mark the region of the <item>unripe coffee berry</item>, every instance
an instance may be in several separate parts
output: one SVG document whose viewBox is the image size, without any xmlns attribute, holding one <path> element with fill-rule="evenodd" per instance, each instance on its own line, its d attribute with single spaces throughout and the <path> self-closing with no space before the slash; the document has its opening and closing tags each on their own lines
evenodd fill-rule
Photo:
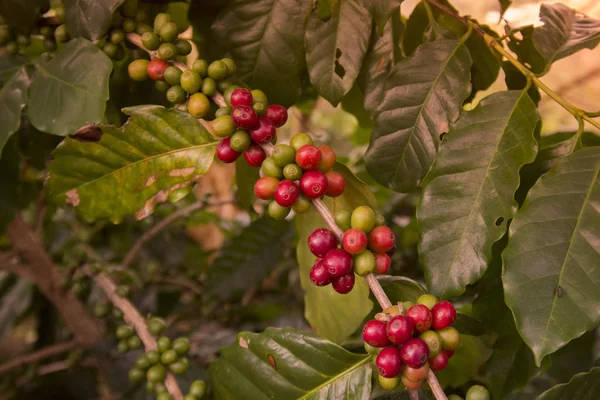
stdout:
<svg viewBox="0 0 600 400">
<path fill-rule="evenodd" d="M 165 60 L 170 60 L 174 59 L 177 55 L 177 50 L 173 44 L 171 43 L 163 43 L 159 46 L 158 51 L 158 55 L 160 59 Z"/>
<path fill-rule="evenodd" d="M 395 244 L 395 236 L 392 230 L 386 226 L 376 226 L 369 234 L 369 248 L 373 251 L 379 253 L 384 253 L 390 250 Z"/>
<path fill-rule="evenodd" d="M 308 245 L 311 253 L 318 257 L 323 258 L 326 256 L 329 251 L 336 248 L 338 244 L 338 241 L 336 237 L 330 230 L 323 228 L 317 228 L 309 235 L 308 240 Z"/>
<path fill-rule="evenodd" d="M 237 129 L 232 116 L 227 115 L 223 115 L 214 119 L 211 123 L 212 132 L 215 136 L 220 137 L 227 137 L 233 135 Z"/>
<path fill-rule="evenodd" d="M 369 233 L 373 229 L 375 225 L 375 213 L 371 207 L 365 206 L 359 206 L 352 212 L 351 219 L 351 227 L 363 230 L 365 233 Z"/>
<path fill-rule="evenodd" d="M 278 128 L 284 125 L 288 119 L 288 115 L 287 111 L 283 106 L 276 104 L 267 106 L 265 112 L 265 117 L 268 119 Z"/>
<path fill-rule="evenodd" d="M 368 239 L 366 234 L 362 230 L 358 229 L 350 229 L 345 231 L 342 239 L 342 244 L 344 249 L 349 253 L 353 255 L 356 255 L 362 252 L 366 249 L 368 243 Z"/>
<path fill-rule="evenodd" d="M 426 344 L 422 340 L 417 338 L 413 338 L 404 343 L 400 349 L 400 353 L 401 357 L 403 363 L 413 368 L 419 368 L 423 366 L 427 361 L 429 356 L 429 350 Z"/>
<path fill-rule="evenodd" d="M 416 304 L 409 308 L 406 314 L 407 317 L 411 319 L 415 327 L 415 332 L 421 333 L 429 329 L 430 329 L 432 321 L 432 315 L 430 310 L 425 306 L 421 304 Z"/>
<path fill-rule="evenodd" d="M 187 105 L 187 109 L 190 114 L 195 118 L 202 118 L 206 116 L 210 110 L 210 103 L 207 97 L 202 93 L 195 93 L 190 96 Z"/>
<path fill-rule="evenodd" d="M 296 151 L 290 146 L 285 144 L 278 144 L 273 148 L 272 156 L 275 161 L 277 165 L 283 168 L 287 165 L 295 162 Z"/>
<path fill-rule="evenodd" d="M 439 354 L 442 349 L 442 344 L 441 339 L 435 331 L 429 330 L 422 333 L 419 337 L 422 340 L 427 344 L 429 351 L 429 357 L 433 357 Z"/>
<path fill-rule="evenodd" d="M 318 147 L 321 152 L 322 156 L 321 160 L 318 166 L 318 169 L 324 172 L 331 170 L 334 166 L 336 161 L 336 156 L 333 150 L 329 146 L 323 145 Z"/>
<path fill-rule="evenodd" d="M 441 351 L 441 352 L 429 359 L 429 364 L 432 370 L 436 371 L 440 371 L 446 368 L 448 364 L 448 359 L 447 355 L 445 351 Z"/>
<path fill-rule="evenodd" d="M 466 394 L 465 400 L 490 400 L 490 395 L 488 390 L 484 387 L 480 385 L 474 385 L 469 388 L 469 389 Z"/>
<path fill-rule="evenodd" d="M 269 204 L 268 210 L 269 214 L 272 218 L 277 220 L 281 220 L 285 219 L 288 215 L 290 211 L 290 208 L 281 206 L 275 201 L 271 201 Z"/>
<path fill-rule="evenodd" d="M 160 37 L 163 41 L 168 43 L 172 42 L 177 38 L 178 32 L 177 25 L 173 22 L 166 22 L 160 29 L 158 33 Z"/>
<path fill-rule="evenodd" d="M 176 339 L 173 343 L 172 347 L 175 352 L 179 355 L 184 355 L 188 353 L 190 349 L 190 344 L 189 339 L 188 339 L 184 337 L 181 337 Z"/>
<path fill-rule="evenodd" d="M 222 80 L 227 78 L 228 73 L 227 66 L 222 60 L 218 60 L 213 62 L 208 66 L 207 71 L 208 76 L 216 81 Z"/>
<path fill-rule="evenodd" d="M 283 207 L 288 207 L 292 206 L 298 197 L 299 193 L 298 186 L 293 181 L 284 180 L 279 183 L 275 191 L 274 196 L 276 202 Z"/>
<path fill-rule="evenodd" d="M 459 347 L 461 340 L 460 334 L 454 327 L 448 327 L 437 331 L 437 335 L 438 334 L 442 342 L 442 348 L 445 350 L 455 350 Z"/>
<path fill-rule="evenodd" d="M 307 171 L 311 171 L 316 170 L 320 161 L 322 156 L 320 150 L 316 147 L 312 145 L 305 145 L 297 150 L 295 159 L 296 163 L 303 169 Z"/>
<path fill-rule="evenodd" d="M 236 88 L 231 95 L 230 102 L 232 107 L 235 107 L 239 105 L 245 105 L 250 106 L 253 104 L 253 100 L 251 92 L 247 89 L 243 88 Z"/>
<path fill-rule="evenodd" d="M 178 68 L 174 66 L 171 65 L 165 70 L 164 75 L 164 80 L 172 86 L 181 84 L 180 83 L 181 78 L 182 74 L 182 71 Z"/>
<path fill-rule="evenodd" d="M 159 382 L 164 381 L 164 380 L 166 376 L 166 370 L 164 366 L 159 364 L 160 365 L 155 365 L 149 368 L 147 372 L 147 380 L 151 382 Z"/>
<path fill-rule="evenodd" d="M 325 286 L 331 283 L 332 276 L 328 272 L 323 262 L 324 261 L 319 261 L 315 263 L 311 269 L 309 277 L 312 283 L 317 286 Z"/>
<path fill-rule="evenodd" d="M 196 60 L 195 60 L 192 66 L 192 69 L 198 73 L 202 78 L 206 78 L 207 72 L 208 64 L 206 60 L 202 59 L 198 59 Z"/>
<path fill-rule="evenodd" d="M 190 54 L 192 50 L 192 47 L 189 41 L 185 39 L 176 39 L 173 44 L 174 44 L 177 50 L 177 53 L 182 56 L 186 56 Z"/>
<path fill-rule="evenodd" d="M 276 133 L 276 129 L 274 125 L 267 119 L 263 116 L 255 118 L 258 118 L 258 124 L 255 123 L 253 127 L 248 131 L 253 141 L 260 143 L 268 143 L 275 137 Z M 252 111 L 253 115 L 257 116 L 252 107 L 248 106 L 239 106 L 233 109 L 232 114 L 235 113 L 238 107 L 246 107 Z"/>
<path fill-rule="evenodd" d="M 230 115 L 231 113 L 231 108 L 227 106 L 225 107 L 219 107 L 215 113 L 215 117 L 219 117 L 225 115 Z"/>
<path fill-rule="evenodd" d="M 379 375 L 388 378 L 392 378 L 397 376 L 401 373 L 403 365 L 400 355 L 400 350 L 395 346 L 390 346 L 383 349 L 378 355 L 376 359 L 376 365 Z"/>
<path fill-rule="evenodd" d="M 375 270 L 374 272 L 378 274 L 383 274 L 387 273 L 391 265 L 391 258 L 386 254 L 375 254 Z"/>
<path fill-rule="evenodd" d="M 301 194 L 300 194 L 298 198 L 292 207 L 293 210 L 297 213 L 301 214 L 306 212 L 310 209 L 311 205 L 311 203 L 309 199 L 305 196 Z"/>
<path fill-rule="evenodd" d="M 158 49 L 161 43 L 160 39 L 155 33 L 151 32 L 147 32 L 143 34 L 142 33 L 141 39 L 143 46 L 147 49 L 152 51 Z"/>
<path fill-rule="evenodd" d="M 438 299 L 434 296 L 430 294 L 424 294 L 419 297 L 416 302 L 418 304 L 422 304 L 426 306 L 431 310 L 432 310 L 435 305 L 438 301 Z"/>
<path fill-rule="evenodd" d="M 192 383 L 189 390 L 189 394 L 195 398 L 198 399 L 202 398 L 205 395 L 206 391 L 206 384 L 203 380 L 197 380 L 193 382 Z"/>
<path fill-rule="evenodd" d="M 181 86 L 177 85 L 170 87 L 167 91 L 166 97 L 169 102 L 175 104 L 179 104 L 184 102 L 187 96 L 187 94 L 183 89 Z"/>
<path fill-rule="evenodd" d="M 167 350 L 161 354 L 161 363 L 165 365 L 168 365 L 173 363 L 177 360 L 178 356 L 174 349 L 170 349 L 168 350 Z"/>
<path fill-rule="evenodd" d="M 411 339 L 414 331 L 414 325 L 411 320 L 407 317 L 402 315 L 396 315 L 389 321 L 387 325 L 387 329 L 386 333 L 388 338 L 393 344 L 397 345 L 401 345 L 410 339 Z"/>
<path fill-rule="evenodd" d="M 291 180 L 293 181 L 298 180 L 302 177 L 303 173 L 302 169 L 296 164 L 295 163 L 291 163 L 286 165 L 283 169 L 283 174 L 286 179 Z"/>
<path fill-rule="evenodd" d="M 266 176 L 261 178 L 257 180 L 254 186 L 254 192 L 257 197 L 264 200 L 268 200 L 273 198 L 276 188 L 279 183 L 279 180 L 273 177 Z"/>
<path fill-rule="evenodd" d="M 262 166 L 262 171 L 265 176 L 269 176 L 274 177 L 280 179 L 284 177 L 282 168 L 278 167 L 275 163 L 272 157 L 268 157 L 263 161 Z"/>
<path fill-rule="evenodd" d="M 166 13 L 161 13 L 157 14 L 154 20 L 154 24 L 153 26 L 154 30 L 158 35 L 158 33 L 163 26 L 167 23 L 172 21 L 172 17 L 170 14 Z"/>
<path fill-rule="evenodd" d="M 300 179 L 300 188 L 302 191 L 302 193 L 308 197 L 313 199 L 322 197 L 325 193 L 327 189 L 327 180 L 324 174 L 320 171 L 309 171 L 304 173 Z"/>
<path fill-rule="evenodd" d="M 211 96 L 215 95 L 216 91 L 217 91 L 216 82 L 212 79 L 208 77 L 205 77 L 202 83 L 201 91 L 207 96 Z"/>
<path fill-rule="evenodd" d="M 305 133 L 298 133 L 291 137 L 290 143 L 291 147 L 296 151 L 298 151 L 302 146 L 307 145 L 313 145 L 313 141 L 310 135 L 309 135 Z"/>
<path fill-rule="evenodd" d="M 341 195 L 345 191 L 346 183 L 345 178 L 339 173 L 335 171 L 329 171 L 324 174 L 328 182 L 327 187 L 326 195 L 332 197 L 337 197 Z"/>
<path fill-rule="evenodd" d="M 226 65 L 228 73 L 228 77 L 234 75 L 237 70 L 237 66 L 234 60 L 230 58 L 224 58 L 220 60 Z"/>
<path fill-rule="evenodd" d="M 246 150 L 251 143 L 251 139 L 249 135 L 246 131 L 242 130 L 237 130 L 231 137 L 231 147 L 235 150 L 239 152 Z"/>
<path fill-rule="evenodd" d="M 154 317 L 150 319 L 149 320 L 147 324 L 149 332 L 150 331 L 152 335 L 157 336 L 158 336 L 163 332 L 166 327 L 166 322 L 163 318 Z"/>
<path fill-rule="evenodd" d="M 337 293 L 341 294 L 345 294 L 349 293 L 352 289 L 355 283 L 355 278 L 354 273 L 351 272 L 336 278 L 333 278 L 331 283 L 333 288 Z"/>
<path fill-rule="evenodd" d="M 328 271 L 333 277 L 339 277 L 347 274 L 352 273 L 352 269 L 353 263 L 352 256 L 344 250 L 335 248 L 327 252 L 323 260 Z"/>
<path fill-rule="evenodd" d="M 378 381 L 382 388 L 388 390 L 392 390 L 396 388 L 399 385 L 400 381 L 400 377 L 397 376 L 392 378 L 388 378 L 381 376 L 383 375 L 378 375 Z"/>
<path fill-rule="evenodd" d="M 135 368 L 133 368 L 129 370 L 129 379 L 134 382 L 139 382 L 143 380 L 145 376 L 144 370 L 143 372 L 142 370 Z"/>
<path fill-rule="evenodd" d="M 217 157 L 224 163 L 231 163 L 235 161 L 241 154 L 232 149 L 230 145 L 230 139 L 231 138 L 227 137 L 220 142 L 217 146 L 216 153 Z"/>
<path fill-rule="evenodd" d="M 243 153 L 245 159 L 247 163 L 251 166 L 255 167 L 259 167 L 265 159 L 266 155 L 263 149 L 259 145 L 255 143 L 251 143 L 248 147 Z"/>
<path fill-rule="evenodd" d="M 231 110 L 231 116 L 235 124 L 241 129 L 248 129 L 256 127 L 259 123 L 259 119 L 255 112 L 251 106 L 243 105 L 238 105 Z"/>
<path fill-rule="evenodd" d="M 140 59 L 132 62 L 128 65 L 128 73 L 131 79 L 135 81 L 145 81 L 148 77 L 148 72 L 147 72 L 149 61 L 144 59 Z"/>
<path fill-rule="evenodd" d="M 334 219 L 336 223 L 341 229 L 345 231 L 351 229 L 351 223 L 350 225 L 351 217 L 351 213 L 347 210 L 340 210 L 334 215 Z"/>
<path fill-rule="evenodd" d="M 188 93 L 193 94 L 199 91 L 202 83 L 202 79 L 198 73 L 190 69 L 182 73 L 180 80 L 182 88 Z"/>
<path fill-rule="evenodd" d="M 164 80 L 164 76 L 165 70 L 171 65 L 164 60 L 158 59 L 153 59 L 148 63 L 147 70 L 148 75 L 152 80 L 160 81 Z"/>
<path fill-rule="evenodd" d="M 437 330 L 446 328 L 453 324 L 456 318 L 456 311 L 454 307 L 451 302 L 445 301 L 440 301 L 431 309 L 432 315 L 432 327 Z"/>
<path fill-rule="evenodd" d="M 371 346 L 379 348 L 387 346 L 390 344 L 386 332 L 387 324 L 384 322 L 376 320 L 370 320 L 364 325 L 362 333 L 363 340 Z"/>
</svg>

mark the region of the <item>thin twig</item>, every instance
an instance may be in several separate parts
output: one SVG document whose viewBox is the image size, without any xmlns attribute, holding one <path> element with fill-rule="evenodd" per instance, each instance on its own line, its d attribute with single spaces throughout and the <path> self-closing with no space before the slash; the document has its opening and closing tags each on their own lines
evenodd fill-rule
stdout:
<svg viewBox="0 0 600 400">
<path fill-rule="evenodd" d="M 76 340 L 69 341 L 49 346 L 41 349 L 37 351 L 19 356 L 5 363 L 0 365 L 0 375 L 5 373 L 24 364 L 32 363 L 67 352 L 81 346 L 81 344 Z"/>
<path fill-rule="evenodd" d="M 415 390 L 411 389 L 410 391 L 409 389 L 409 394 L 410 400 L 419 400 L 419 394 L 417 390 Z"/>
<path fill-rule="evenodd" d="M 202 288 L 194 283 L 184 278 L 180 278 L 168 276 L 159 276 L 152 279 L 154 282 L 171 284 L 184 287 L 190 290 L 198 295 L 202 295 Z"/>
</svg>

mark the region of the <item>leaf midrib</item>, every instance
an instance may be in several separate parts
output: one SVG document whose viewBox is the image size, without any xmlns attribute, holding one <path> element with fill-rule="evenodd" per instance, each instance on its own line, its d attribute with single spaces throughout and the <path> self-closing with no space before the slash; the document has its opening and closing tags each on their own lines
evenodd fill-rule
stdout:
<svg viewBox="0 0 600 400">
<path fill-rule="evenodd" d="M 353 372 L 369 362 L 370 362 L 373 357 L 371 354 L 359 362 L 355 364 L 350 368 L 345 370 L 341 373 L 333 376 L 331 378 L 320 385 L 314 388 L 298 399 L 298 400 L 307 399 L 312 395 L 318 392 L 322 389 L 326 387 L 338 379 Z"/>
</svg>

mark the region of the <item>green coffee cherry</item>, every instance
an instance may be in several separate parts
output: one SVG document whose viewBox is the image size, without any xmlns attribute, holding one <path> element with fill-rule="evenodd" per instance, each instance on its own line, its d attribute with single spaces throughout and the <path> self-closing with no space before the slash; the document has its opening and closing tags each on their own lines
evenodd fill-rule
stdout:
<svg viewBox="0 0 600 400">
<path fill-rule="evenodd" d="M 156 400 L 173 400 L 171 395 L 167 392 L 162 392 L 157 395 Z"/>
<path fill-rule="evenodd" d="M 186 70 L 181 76 L 180 80 L 182 88 L 187 92 L 191 94 L 198 92 L 201 89 L 202 79 L 198 73 L 192 70 Z"/>
<path fill-rule="evenodd" d="M 160 360 L 162 364 L 167 365 L 174 363 L 177 359 L 178 358 L 178 354 L 172 349 L 170 349 L 165 351 L 161 354 L 161 358 Z"/>
<path fill-rule="evenodd" d="M 267 176 L 274 177 L 279 179 L 283 178 L 283 171 L 281 167 L 277 166 L 273 158 L 272 157 L 268 157 L 263 161 L 262 166 L 262 171 L 265 176 Z"/>
<path fill-rule="evenodd" d="M 133 18 L 137 14 L 138 8 L 138 0 L 125 0 L 121 6 L 120 10 L 123 15 L 127 17 Z"/>
<path fill-rule="evenodd" d="M 163 41 L 168 43 L 172 42 L 176 39 L 179 32 L 178 33 L 177 25 L 173 22 L 166 22 L 160 29 L 158 33 L 160 37 Z"/>
<path fill-rule="evenodd" d="M 155 81 L 155 86 L 156 90 L 162 93 L 165 93 L 170 87 L 169 83 L 165 81 Z"/>
<path fill-rule="evenodd" d="M 143 34 L 142 33 L 141 40 L 143 45 L 146 49 L 151 50 L 157 50 L 159 47 L 161 43 L 160 39 L 155 33 L 151 32 L 147 32 Z"/>
<path fill-rule="evenodd" d="M 166 23 L 171 22 L 172 22 L 172 18 L 170 14 L 164 13 L 161 13 L 157 14 L 154 20 L 153 26 L 155 34 L 159 34 L 159 33 L 161 29 Z"/>
<path fill-rule="evenodd" d="M 123 21 L 122 26 L 123 31 L 127 33 L 135 32 L 137 24 L 136 23 L 133 19 L 129 18 L 125 18 Z"/>
<path fill-rule="evenodd" d="M 192 70 L 193 70 L 199 73 L 202 78 L 206 77 L 207 75 L 208 64 L 206 60 L 200 59 L 196 59 L 198 60 L 195 60 L 192 66 Z"/>
<path fill-rule="evenodd" d="M 58 43 L 62 43 L 67 42 L 70 38 L 66 25 L 62 24 L 64 25 L 59 25 L 56 29 L 54 33 L 55 39 Z"/>
<path fill-rule="evenodd" d="M 149 61 L 144 59 L 140 59 L 134 61 L 129 64 L 128 69 L 128 73 L 131 79 L 135 81 L 143 81 L 148 79 L 147 66 L 148 68 Z"/>
<path fill-rule="evenodd" d="M 295 162 L 296 151 L 291 146 L 284 144 L 279 144 L 274 147 L 272 154 L 274 160 L 277 165 L 283 168 L 287 165 Z"/>
<path fill-rule="evenodd" d="M 175 374 L 183 374 L 187 370 L 189 366 L 189 362 L 187 358 L 183 357 L 170 364 L 169 367 L 170 371 L 174 373 Z"/>
<path fill-rule="evenodd" d="M 259 102 L 254 102 L 252 106 L 253 109 L 259 116 L 264 114 L 266 111 L 266 107 L 265 103 Z"/>
<path fill-rule="evenodd" d="M 400 381 L 400 376 L 397 376 L 390 378 L 383 377 L 382 375 L 378 375 L 378 379 L 379 383 L 382 387 L 383 388 L 387 390 L 392 390 L 396 388 L 399 385 Z"/>
<path fill-rule="evenodd" d="M 142 36 L 146 33 L 151 32 L 149 33 L 153 33 L 153 31 L 152 27 L 144 23 L 138 23 L 136 26 L 135 32 L 139 35 Z"/>
<path fill-rule="evenodd" d="M 123 318 L 123 312 L 118 308 L 117 307 L 113 307 L 112 312 L 113 319 L 114 318 L 118 320 L 122 320 Z"/>
<path fill-rule="evenodd" d="M 448 400 L 464 400 L 463 398 L 457 395 L 453 394 L 449 395 L 448 396 Z"/>
<path fill-rule="evenodd" d="M 196 400 L 198 399 L 194 396 L 187 394 L 189 395 L 185 395 L 183 398 L 183 400 Z"/>
<path fill-rule="evenodd" d="M 123 42 L 125 38 L 124 33 L 121 29 L 113 29 L 110 33 L 109 38 L 110 36 L 110 41 L 113 43 L 118 44 Z"/>
<path fill-rule="evenodd" d="M 222 81 L 218 81 L 217 84 L 217 90 L 222 93 L 224 97 L 227 104 L 230 105 L 230 98 L 232 93 L 235 89 L 239 87 L 238 85 L 234 85 L 228 80 L 224 80 Z"/>
<path fill-rule="evenodd" d="M 408 309 L 414 305 L 414 303 L 409 301 L 403 301 L 402 304 L 403 309 L 406 313 L 408 310 Z"/>
<path fill-rule="evenodd" d="M 233 59 L 229 58 L 223 58 L 221 61 L 226 65 L 227 69 L 227 76 L 230 77 L 234 75 L 237 69 L 237 67 Z"/>
<path fill-rule="evenodd" d="M 197 381 L 193 381 L 191 385 L 188 393 L 198 399 L 202 398 L 205 394 L 206 392 L 206 384 L 204 381 L 200 380 L 195 380 Z"/>
<path fill-rule="evenodd" d="M 279 205 L 276 201 L 272 201 L 269 203 L 268 210 L 269 214 L 272 218 L 277 220 L 281 220 L 285 219 L 288 215 L 290 211 L 290 207 L 283 207 Z"/>
<path fill-rule="evenodd" d="M 226 64 L 222 60 L 218 60 L 213 62 L 208 66 L 207 73 L 210 78 L 216 81 L 220 81 L 226 79 L 228 75 L 228 69 Z"/>
<path fill-rule="evenodd" d="M 438 299 L 434 296 L 430 294 L 424 294 L 419 297 L 416 302 L 417 304 L 421 304 L 426 306 L 431 310 L 433 307 L 438 301 Z"/>
<path fill-rule="evenodd" d="M 216 111 L 215 116 L 215 117 L 219 117 L 225 115 L 230 115 L 231 113 L 231 108 L 229 107 L 221 107 Z M 208 79 L 210 79 L 209 77 Z"/>
<path fill-rule="evenodd" d="M 292 208 L 296 213 L 301 214 L 306 212 L 310 209 L 311 205 L 311 204 L 310 200 L 306 197 L 303 195 L 301 193 L 295 202 L 292 206 Z"/>
<path fill-rule="evenodd" d="M 148 381 L 153 382 L 160 382 L 164 380 L 166 376 L 166 370 L 164 366 L 159 364 L 151 367 L 147 372 L 146 376 Z"/>
<path fill-rule="evenodd" d="M 130 337 L 134 334 L 134 329 L 127 325 L 119 325 L 116 330 L 116 334 L 117 338 L 122 339 L 126 339 Z"/>
<path fill-rule="evenodd" d="M 206 96 L 202 93 L 195 93 L 189 97 L 187 107 L 187 111 L 195 118 L 203 118 L 209 113 L 210 109 L 210 102 Z"/>
<path fill-rule="evenodd" d="M 268 100 L 266 95 L 263 91 L 258 89 L 255 89 L 251 91 L 251 93 L 253 97 L 253 103 L 256 103 L 260 102 L 266 105 L 268 105 Z"/>
<path fill-rule="evenodd" d="M 442 349 L 442 342 L 440 337 L 435 331 L 431 330 L 427 330 L 420 335 L 419 338 L 424 341 L 427 345 L 429 349 L 429 358 L 434 357 L 440 353 Z"/>
<path fill-rule="evenodd" d="M 291 147 L 296 151 L 301 147 L 308 144 L 312 145 L 313 141 L 311 136 L 305 133 L 297 133 L 291 138 L 290 143 Z"/>
<path fill-rule="evenodd" d="M 365 342 L 364 345 L 364 347 L 368 354 L 375 355 L 375 356 L 383 349 L 381 348 L 374 347 Z"/>
<path fill-rule="evenodd" d="M 186 56 L 190 54 L 192 50 L 192 47 L 189 41 L 185 39 L 177 39 L 173 42 L 176 48 L 179 55 Z"/>
<path fill-rule="evenodd" d="M 164 336 L 163 336 L 158 339 L 157 343 L 157 347 L 159 352 L 162 353 L 170 349 L 171 347 L 171 341 L 168 337 Z"/>
<path fill-rule="evenodd" d="M 136 358 L 135 363 L 135 368 L 146 371 L 151 365 L 146 354 L 141 354 Z"/>
<path fill-rule="evenodd" d="M 215 95 L 217 89 L 216 87 L 216 83 L 212 78 L 208 77 L 207 77 L 203 80 L 201 89 L 204 94 L 209 97 Z"/>
<path fill-rule="evenodd" d="M 111 309 L 111 305 L 107 303 L 103 302 L 98 302 L 94 307 L 94 312 L 95 316 L 99 318 L 103 318 L 107 317 L 110 313 Z"/>
<path fill-rule="evenodd" d="M 285 179 L 294 181 L 300 179 L 303 173 L 303 171 L 301 167 L 294 163 L 290 163 L 283 168 L 283 174 L 285 178 Z"/>
<path fill-rule="evenodd" d="M 365 233 L 369 233 L 373 229 L 375 225 L 375 213 L 371 207 L 365 206 L 359 206 L 352 212 L 351 219 L 351 227 L 363 230 Z"/>
<path fill-rule="evenodd" d="M 133 350 L 138 349 L 141 347 L 142 343 L 139 337 L 137 336 L 131 336 L 128 340 L 127 338 L 127 343 L 129 350 Z"/>
<path fill-rule="evenodd" d="M 179 85 L 181 80 L 182 72 L 180 69 L 174 66 L 170 66 L 165 69 L 164 74 L 164 80 L 168 83 L 173 86 L 175 85 Z"/>
<path fill-rule="evenodd" d="M 484 387 L 480 385 L 472 385 L 466 393 L 465 400 L 490 400 L 490 395 L 488 390 Z"/>
<path fill-rule="evenodd" d="M 237 128 L 232 119 L 230 115 L 225 115 L 214 119 L 211 124 L 212 132 L 215 136 L 220 137 L 225 137 L 233 135 L 237 129 Z"/>
<path fill-rule="evenodd" d="M 104 45 L 103 50 L 108 57 L 114 60 L 118 61 L 122 59 L 124 55 L 124 52 L 122 47 L 118 45 L 111 42 L 109 42 Z"/>
<path fill-rule="evenodd" d="M 251 138 L 247 132 L 243 130 L 237 130 L 231 137 L 230 141 L 230 145 L 232 149 L 238 152 L 242 152 L 248 148 L 251 142 Z"/>
<path fill-rule="evenodd" d="M 126 297 L 129 295 L 130 291 L 129 287 L 126 285 L 118 285 L 115 292 L 119 297 Z"/>
<path fill-rule="evenodd" d="M 353 264 L 354 272 L 358 275 L 363 277 L 374 271 L 375 267 L 375 259 L 374 254 L 370 251 L 367 250 L 353 257 Z"/>
<path fill-rule="evenodd" d="M 376 215 L 375 224 L 377 226 L 381 226 L 385 225 L 385 218 L 382 214 L 378 214 Z"/>
<path fill-rule="evenodd" d="M 148 329 L 152 335 L 157 336 L 161 334 L 164 330 L 166 327 L 166 322 L 164 319 L 157 317 L 151 317 L 147 323 Z"/>
<path fill-rule="evenodd" d="M 149 364 L 152 365 L 158 364 L 160 361 L 160 354 L 155 350 L 150 350 L 145 353 L 145 356 L 148 361 Z"/>
<path fill-rule="evenodd" d="M 149 17 L 148 12 L 144 9 L 139 9 L 136 14 L 134 19 L 135 19 L 136 22 L 145 22 L 149 21 Z"/>
<path fill-rule="evenodd" d="M 184 355 L 188 353 L 190 349 L 190 344 L 189 339 L 188 339 L 184 337 L 180 337 L 173 341 L 172 347 L 175 352 L 179 355 Z"/>
<path fill-rule="evenodd" d="M 129 372 L 129 379 L 134 382 L 138 382 L 142 381 L 145 377 L 145 372 L 141 370 L 136 368 L 132 368 Z"/>
<path fill-rule="evenodd" d="M 345 231 L 351 228 L 351 212 L 347 210 L 340 210 L 335 214 L 334 219 L 337 225 L 344 231 Z"/>
<path fill-rule="evenodd" d="M 178 104 L 183 102 L 186 100 L 187 94 L 179 85 L 176 85 L 169 88 L 166 95 L 168 101 L 173 104 Z"/>
<path fill-rule="evenodd" d="M 122 354 L 123 354 L 129 351 L 129 346 L 128 348 L 127 340 L 120 340 L 117 345 L 117 351 Z"/>
<path fill-rule="evenodd" d="M 163 43 L 159 46 L 158 51 L 159 58 L 160 58 L 164 60 L 170 60 L 176 57 L 177 55 L 177 51 L 175 47 L 172 43 Z"/>
<path fill-rule="evenodd" d="M 166 387 L 163 382 L 158 382 L 154 384 L 154 391 L 156 394 L 168 392 L 167 391 Z"/>
</svg>

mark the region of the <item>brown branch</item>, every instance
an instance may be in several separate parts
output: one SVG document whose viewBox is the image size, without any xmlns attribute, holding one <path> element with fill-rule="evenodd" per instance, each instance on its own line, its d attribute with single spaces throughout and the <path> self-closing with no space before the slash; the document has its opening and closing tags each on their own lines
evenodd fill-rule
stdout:
<svg viewBox="0 0 600 400">
<path fill-rule="evenodd" d="M 413 389 L 409 390 L 409 394 L 410 400 L 419 400 L 419 394 L 417 390 L 411 390 Z"/>
<path fill-rule="evenodd" d="M 198 295 L 202 295 L 202 288 L 194 283 L 184 278 L 180 278 L 168 276 L 159 276 L 152 279 L 154 282 L 161 283 L 165 283 L 185 287 L 193 292 Z"/>
<path fill-rule="evenodd" d="M 5 373 L 24 364 L 31 363 L 45 359 L 74 349 L 80 346 L 80 343 L 76 340 L 73 340 L 61 343 L 46 347 L 34 352 L 19 356 L 5 363 L 0 365 L 0 375 Z"/>
</svg>

